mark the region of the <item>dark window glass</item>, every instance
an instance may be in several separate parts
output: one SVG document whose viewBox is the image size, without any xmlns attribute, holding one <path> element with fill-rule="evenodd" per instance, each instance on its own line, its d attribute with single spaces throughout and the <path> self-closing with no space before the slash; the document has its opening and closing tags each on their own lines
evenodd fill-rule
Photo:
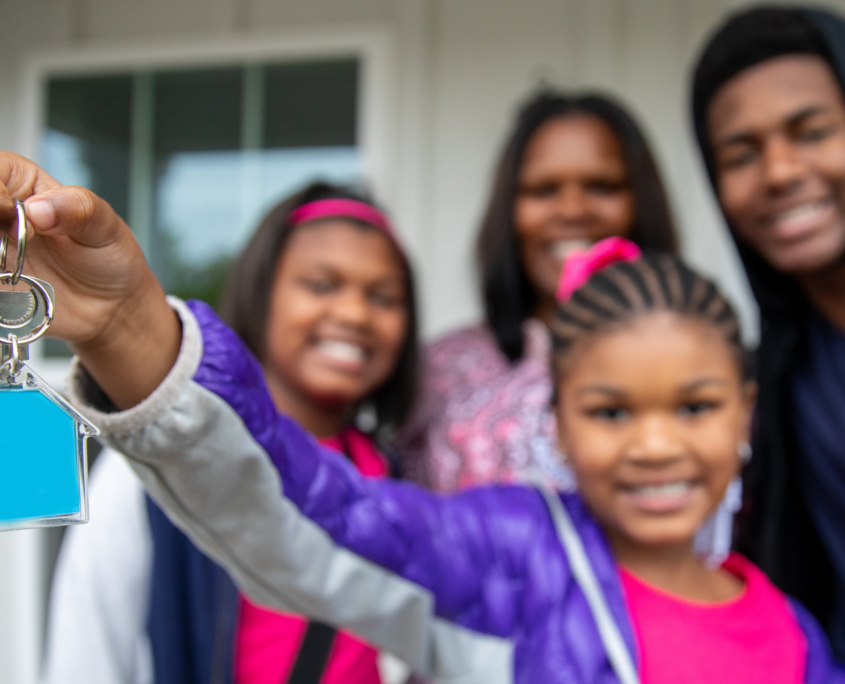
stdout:
<svg viewBox="0 0 845 684">
<path fill-rule="evenodd" d="M 239 150 L 241 142 L 242 69 L 215 69 L 211 70 L 160 73 L 155 76 L 154 100 L 155 104 L 154 129 L 155 151 L 158 162 L 166 165 L 168 155 L 179 152 L 223 150 Z"/>
<path fill-rule="evenodd" d="M 233 256 L 227 249 L 224 253 L 207 254 L 194 241 L 203 242 L 195 227 L 206 234 L 219 231 L 225 223 L 234 220 L 234 192 L 227 188 L 218 196 L 211 196 L 212 185 L 218 183 L 224 187 L 236 179 L 236 167 L 240 158 L 243 81 L 243 68 L 160 73 L 156 75 L 154 92 L 155 216 L 151 239 L 148 243 L 148 258 L 168 291 L 186 299 L 195 298 L 217 303 Z M 173 194 L 173 183 L 180 187 L 181 198 Z M 208 177 L 209 170 L 216 180 Z"/>
<path fill-rule="evenodd" d="M 296 63 L 266 67 L 265 146 L 271 148 L 326 146 L 351 146 L 356 144 L 356 135 L 358 100 L 358 63 L 355 59 L 317 63 Z"/>
</svg>

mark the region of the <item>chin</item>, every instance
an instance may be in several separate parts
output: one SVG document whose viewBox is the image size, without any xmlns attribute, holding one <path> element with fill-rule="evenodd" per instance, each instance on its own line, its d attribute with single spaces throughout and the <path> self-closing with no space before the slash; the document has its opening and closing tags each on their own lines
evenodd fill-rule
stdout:
<svg viewBox="0 0 845 684">
<path fill-rule="evenodd" d="M 359 386 L 352 387 L 343 385 L 336 383 L 326 383 L 316 384 L 308 388 L 307 392 L 313 399 L 322 404 L 330 406 L 335 406 L 345 404 L 353 404 L 361 400 L 366 394 Z"/>
<path fill-rule="evenodd" d="M 673 533 L 669 532 L 655 533 L 650 534 L 646 533 L 640 534 L 635 537 L 637 543 L 645 547 L 659 548 L 662 547 L 672 547 L 691 542 L 696 535 L 687 531 L 682 533 Z"/>
<path fill-rule="evenodd" d="M 628 530 L 627 534 L 635 542 L 644 546 L 655 547 L 675 546 L 691 542 L 700 526 L 699 521 L 692 521 L 685 519 L 677 519 L 675 520 L 658 520 L 645 522 L 634 529 Z"/>
<path fill-rule="evenodd" d="M 777 252 L 765 257 L 766 261 L 776 270 L 787 275 L 801 276 L 822 272 L 842 263 L 845 250 L 845 245 L 838 242 L 833 244 L 827 244 L 820 242 Z"/>
<path fill-rule="evenodd" d="M 560 275 L 562 268 L 562 264 L 557 266 L 553 265 L 544 269 L 538 269 L 533 273 L 529 273 L 529 281 L 532 288 L 540 297 L 555 299 Z"/>
</svg>

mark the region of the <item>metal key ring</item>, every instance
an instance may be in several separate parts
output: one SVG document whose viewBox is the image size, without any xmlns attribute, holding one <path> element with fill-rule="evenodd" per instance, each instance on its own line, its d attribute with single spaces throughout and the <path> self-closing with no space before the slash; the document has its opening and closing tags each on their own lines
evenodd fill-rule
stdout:
<svg viewBox="0 0 845 684">
<path fill-rule="evenodd" d="M 0 379 L 7 378 L 7 381 L 14 383 L 22 370 L 22 362 L 20 356 L 20 350 L 16 335 L 10 335 L 9 340 L 10 349 L 9 356 L 0 366 Z"/>
<path fill-rule="evenodd" d="M 26 247 L 28 222 L 23 201 L 19 199 L 14 200 L 17 212 L 17 223 L 18 227 L 17 236 L 17 247 L 14 271 L 11 272 L 11 280 L 9 284 L 13 286 L 17 284 L 21 278 L 24 261 Z M 0 271 L 6 274 L 6 265 L 9 240 L 8 236 L 4 235 L 0 240 Z"/>
<path fill-rule="evenodd" d="M 54 313 L 54 305 L 47 290 L 37 279 L 24 275 L 19 275 L 19 280 L 24 282 L 30 286 L 30 290 L 37 290 L 45 302 L 46 312 L 44 321 L 24 337 L 18 338 L 13 335 L 5 337 L 0 336 L 0 343 L 8 345 L 12 344 L 11 337 L 16 337 L 16 341 L 17 345 L 21 346 L 29 344 L 43 336 L 53 321 Z M 13 279 L 14 273 L 0 273 L 0 284 L 14 285 Z"/>
</svg>

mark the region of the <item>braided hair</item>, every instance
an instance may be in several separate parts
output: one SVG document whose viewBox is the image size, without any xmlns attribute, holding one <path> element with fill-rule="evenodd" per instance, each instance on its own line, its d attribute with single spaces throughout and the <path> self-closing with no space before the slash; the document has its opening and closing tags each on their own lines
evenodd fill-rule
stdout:
<svg viewBox="0 0 845 684">
<path fill-rule="evenodd" d="M 676 257 L 656 252 L 647 252 L 636 261 L 619 261 L 593 274 L 585 284 L 575 291 L 569 300 L 560 304 L 550 326 L 553 338 L 556 361 L 561 361 L 582 337 L 625 324 L 643 315 L 663 311 L 674 312 L 681 316 L 700 320 L 715 327 L 735 352 L 744 377 L 748 375 L 748 366 L 740 335 L 739 322 L 733 309 L 714 283 L 692 270 Z"/>
</svg>

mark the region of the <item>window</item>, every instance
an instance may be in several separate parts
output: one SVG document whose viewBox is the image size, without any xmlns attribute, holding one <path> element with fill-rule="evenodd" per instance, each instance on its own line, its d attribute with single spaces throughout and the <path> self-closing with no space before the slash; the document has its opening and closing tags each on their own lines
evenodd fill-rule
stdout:
<svg viewBox="0 0 845 684">
<path fill-rule="evenodd" d="M 265 212 L 280 199 L 307 182 L 319 178 L 341 183 L 360 183 L 363 173 L 361 148 L 357 138 L 360 67 L 356 58 L 111 74 L 100 76 L 54 76 L 46 81 L 46 125 L 40 140 L 40 160 L 47 171 L 62 183 L 84 185 L 106 199 L 131 226 L 150 263 L 168 291 L 184 298 L 201 298 L 215 305 L 220 297 L 227 270 Z M 62 344 L 51 340 L 44 349 L 47 356 L 62 355 Z"/>
</svg>

